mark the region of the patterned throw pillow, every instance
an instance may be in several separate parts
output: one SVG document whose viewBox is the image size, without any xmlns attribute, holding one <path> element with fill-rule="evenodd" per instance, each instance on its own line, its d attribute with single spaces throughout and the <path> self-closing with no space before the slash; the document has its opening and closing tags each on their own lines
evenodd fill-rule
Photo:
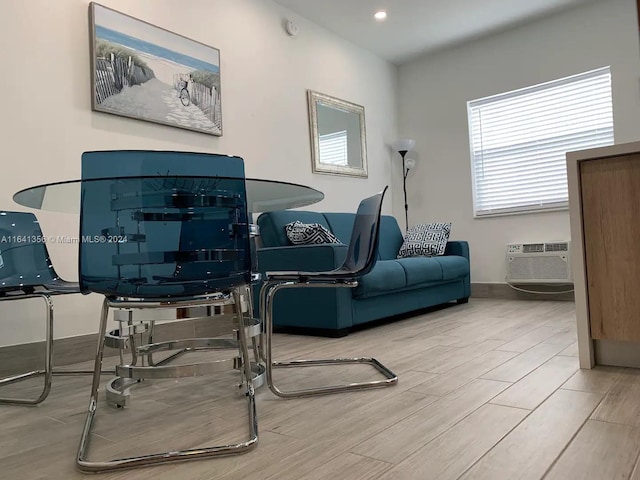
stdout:
<svg viewBox="0 0 640 480">
<path fill-rule="evenodd" d="M 446 246 L 451 230 L 451 223 L 433 223 L 429 224 L 423 224 L 410 227 L 404 237 L 404 241 L 397 258 L 402 258 L 416 256 L 430 256 L 443 255 L 445 251 Z"/>
<path fill-rule="evenodd" d="M 329 243 L 338 244 L 343 243 L 323 226 L 317 223 L 309 224 L 305 224 L 299 221 L 296 221 L 285 225 L 285 232 L 290 242 L 295 245 L 318 244 Z"/>
</svg>

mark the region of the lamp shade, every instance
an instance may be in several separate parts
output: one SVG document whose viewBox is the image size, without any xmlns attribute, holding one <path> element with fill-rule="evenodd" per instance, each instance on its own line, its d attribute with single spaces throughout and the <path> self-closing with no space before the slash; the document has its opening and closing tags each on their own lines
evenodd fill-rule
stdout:
<svg viewBox="0 0 640 480">
<path fill-rule="evenodd" d="M 404 162 L 405 168 L 409 170 L 414 168 L 416 164 L 416 160 L 412 158 L 406 158 Z"/>
<path fill-rule="evenodd" d="M 393 143 L 393 147 L 395 151 L 401 152 L 403 151 L 405 152 L 413 149 L 415 145 L 415 140 L 411 139 L 399 139 Z"/>
</svg>

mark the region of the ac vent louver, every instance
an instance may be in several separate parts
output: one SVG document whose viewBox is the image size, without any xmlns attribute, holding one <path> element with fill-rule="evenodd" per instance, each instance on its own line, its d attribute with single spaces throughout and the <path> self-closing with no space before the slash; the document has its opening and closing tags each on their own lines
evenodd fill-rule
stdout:
<svg viewBox="0 0 640 480">
<path fill-rule="evenodd" d="M 532 253 L 543 252 L 545 251 L 544 246 L 544 244 L 540 243 L 536 244 L 523 244 L 522 249 L 522 253 Z"/>
<path fill-rule="evenodd" d="M 547 243 L 546 242 L 544 251 L 549 252 L 569 251 L 568 250 L 568 243 L 566 242 L 559 242 L 557 243 Z"/>
</svg>

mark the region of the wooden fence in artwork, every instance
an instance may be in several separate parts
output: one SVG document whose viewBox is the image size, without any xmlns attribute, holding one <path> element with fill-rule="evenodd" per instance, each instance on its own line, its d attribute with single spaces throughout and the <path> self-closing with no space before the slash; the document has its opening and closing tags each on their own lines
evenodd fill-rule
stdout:
<svg viewBox="0 0 640 480">
<path fill-rule="evenodd" d="M 220 129 L 222 128 L 221 101 L 220 94 L 216 88 L 207 86 L 191 80 L 188 75 L 182 74 L 174 74 L 174 88 L 179 92 L 186 84 L 191 103 L 199 107 L 208 118 Z"/>
<path fill-rule="evenodd" d="M 150 70 L 145 70 L 133 63 L 132 57 L 115 57 L 112 53 L 109 58 L 97 58 L 95 68 L 95 97 L 97 105 L 101 103 L 110 96 L 120 93 L 125 86 L 139 85 L 154 77 Z"/>
</svg>

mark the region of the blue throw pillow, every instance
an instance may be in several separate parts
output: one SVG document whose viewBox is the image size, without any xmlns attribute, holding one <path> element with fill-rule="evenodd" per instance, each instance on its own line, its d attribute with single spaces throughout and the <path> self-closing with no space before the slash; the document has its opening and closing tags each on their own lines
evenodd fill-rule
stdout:
<svg viewBox="0 0 640 480">
<path fill-rule="evenodd" d="M 285 225 L 285 232 L 290 242 L 295 245 L 318 244 L 330 243 L 335 244 L 341 244 L 342 242 L 323 226 L 317 223 L 309 224 L 305 224 L 299 221 L 296 221 Z"/>
<path fill-rule="evenodd" d="M 452 223 L 432 223 L 412 226 L 407 231 L 404 237 L 404 241 L 397 258 L 402 258 L 416 256 L 431 256 L 444 255 L 445 250 L 449 237 Z"/>
</svg>

